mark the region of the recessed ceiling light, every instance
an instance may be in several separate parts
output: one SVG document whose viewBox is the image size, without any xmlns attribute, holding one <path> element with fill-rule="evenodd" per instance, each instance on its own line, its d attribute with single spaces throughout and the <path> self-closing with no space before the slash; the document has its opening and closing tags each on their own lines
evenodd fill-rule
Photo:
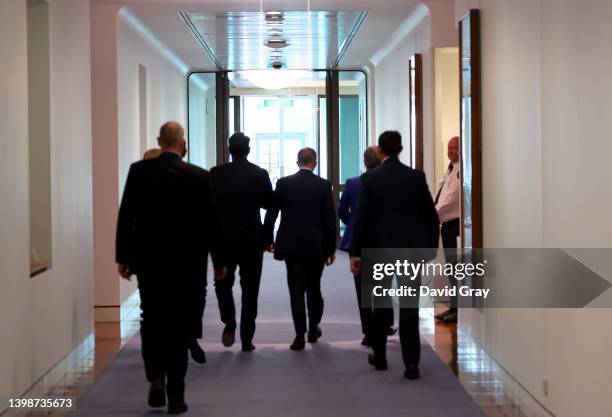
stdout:
<svg viewBox="0 0 612 417">
<path fill-rule="evenodd" d="M 268 21 L 273 21 L 275 22 L 284 20 L 284 16 L 282 11 L 269 11 L 265 13 L 265 20 Z"/>
<path fill-rule="evenodd" d="M 282 39 L 269 39 L 264 45 L 270 48 L 283 48 L 289 45 L 289 44 L 286 40 L 281 38 Z"/>
<path fill-rule="evenodd" d="M 263 89 L 274 90 L 283 89 L 294 85 L 298 80 L 306 77 L 307 71 L 297 70 L 271 69 L 273 70 L 262 70 L 240 71 L 241 75 L 255 85 Z"/>
</svg>

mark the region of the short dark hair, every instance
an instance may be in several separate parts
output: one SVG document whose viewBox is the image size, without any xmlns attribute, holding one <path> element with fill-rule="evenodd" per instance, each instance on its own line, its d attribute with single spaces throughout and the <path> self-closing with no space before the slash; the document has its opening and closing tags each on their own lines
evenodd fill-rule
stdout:
<svg viewBox="0 0 612 417">
<path fill-rule="evenodd" d="M 403 148 L 401 142 L 401 134 L 397 131 L 384 131 L 379 137 L 379 146 L 384 154 L 389 157 L 397 156 L 401 152 Z"/>
<path fill-rule="evenodd" d="M 228 143 L 228 149 L 230 154 L 234 157 L 244 157 L 248 155 L 250 151 L 250 138 L 242 132 L 236 132 L 229 138 Z"/>
<path fill-rule="evenodd" d="M 372 146 L 366 149 L 363 154 L 365 166 L 367 170 L 375 168 L 381 164 L 381 159 L 376 147 Z"/>
<path fill-rule="evenodd" d="M 314 162 L 316 162 L 317 158 L 317 154 L 315 150 L 309 147 L 304 147 L 306 148 L 303 148 L 298 152 L 297 159 L 298 166 L 303 166 L 308 165 Z"/>
</svg>

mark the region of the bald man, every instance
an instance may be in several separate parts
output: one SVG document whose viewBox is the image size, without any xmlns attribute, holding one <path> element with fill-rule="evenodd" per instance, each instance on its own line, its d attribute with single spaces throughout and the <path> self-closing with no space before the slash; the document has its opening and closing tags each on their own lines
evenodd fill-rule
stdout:
<svg viewBox="0 0 612 417">
<path fill-rule="evenodd" d="M 142 315 L 141 325 L 142 353 L 147 378 L 150 383 L 148 403 L 153 407 L 164 407 L 168 397 L 168 413 L 179 414 L 188 411 L 184 399 L 184 379 L 186 372 L 189 341 L 195 336 L 201 337 L 201 319 L 205 301 L 207 260 L 209 250 L 212 254 L 216 277 L 222 278 L 225 274 L 219 212 L 216 206 L 208 171 L 182 161 L 185 150 L 184 129 L 177 122 L 168 122 L 161 127 L 158 140 L 162 152 L 158 158 L 136 162 L 130 167 L 119 212 L 116 242 L 116 260 L 120 276 L 130 281 L 132 274 L 136 274 L 140 294 Z"/>
<path fill-rule="evenodd" d="M 321 292 L 321 277 L 325 265 L 331 265 L 334 261 L 336 242 L 336 218 L 330 182 L 320 177 L 313 172 L 317 164 L 317 154 L 313 148 L 303 148 L 298 152 L 297 161 L 299 172 L 278 180 L 274 193 L 272 206 L 266 213 L 264 228 L 269 251 L 274 251 L 275 259 L 285 261 L 286 266 L 291 308 L 296 336 L 289 349 L 299 351 L 305 348 L 308 315 L 308 343 L 316 343 L 322 333 L 319 325 L 323 314 L 323 300 Z M 279 229 L 274 244 L 272 239 L 274 227 L 279 211 L 282 213 Z M 306 305 L 309 311 L 306 315 Z"/>
<path fill-rule="evenodd" d="M 460 204 L 461 188 L 459 141 L 459 137 L 452 137 L 448 143 L 447 148 L 447 155 L 450 162 L 446 172 L 441 180 L 435 200 L 435 204 L 441 224 L 441 234 L 443 246 L 445 250 L 446 262 L 453 263 L 457 262 L 455 252 L 457 248 L 457 239 L 460 233 L 460 224 L 461 208 Z M 435 318 L 446 323 L 456 323 L 458 318 L 457 297 L 453 296 L 450 301 L 450 308 L 444 312 L 436 315 Z M 450 284 L 456 286 L 457 282 L 453 277 Z"/>
</svg>

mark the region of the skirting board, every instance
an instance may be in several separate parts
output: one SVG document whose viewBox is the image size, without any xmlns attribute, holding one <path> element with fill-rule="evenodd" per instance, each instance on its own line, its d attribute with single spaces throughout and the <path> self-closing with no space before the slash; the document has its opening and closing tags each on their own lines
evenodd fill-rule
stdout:
<svg viewBox="0 0 612 417">
<path fill-rule="evenodd" d="M 119 323 L 121 320 L 121 306 L 94 306 L 94 319 L 96 323 Z"/>
<path fill-rule="evenodd" d="M 95 341 L 95 337 L 92 332 L 86 339 L 51 368 L 40 378 L 24 393 L 20 397 L 20 398 L 42 396 L 47 395 L 51 392 L 54 387 L 68 375 L 74 374 L 78 375 L 84 373 L 86 369 L 93 367 L 93 358 Z M 11 411 L 10 416 L 21 416 L 32 415 L 26 410 L 22 413 Z M 4 416 L 9 413 L 6 408 L 0 410 L 0 416 Z"/>
<path fill-rule="evenodd" d="M 457 331 L 461 332 L 461 336 L 467 338 L 475 349 L 480 350 L 479 355 L 484 356 L 491 365 L 491 371 L 501 384 L 504 397 L 518 408 L 525 416 L 532 417 L 555 417 L 555 415 L 541 403 L 506 369 L 488 352 L 470 332 L 469 326 L 467 326 L 464 320 L 473 320 L 481 314 L 477 309 L 463 309 L 460 313 Z"/>
<path fill-rule="evenodd" d="M 94 319 L 96 323 L 118 323 L 124 320 L 132 318 L 139 313 L 140 300 L 138 291 L 135 291 L 125 299 L 120 306 L 94 306 Z"/>
</svg>

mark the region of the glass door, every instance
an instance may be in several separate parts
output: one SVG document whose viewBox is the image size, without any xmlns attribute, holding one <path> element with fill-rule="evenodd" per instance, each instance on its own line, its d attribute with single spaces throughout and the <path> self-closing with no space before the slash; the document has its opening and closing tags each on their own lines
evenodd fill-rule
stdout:
<svg viewBox="0 0 612 417">
<path fill-rule="evenodd" d="M 333 163 L 337 164 L 337 168 L 331 171 L 337 173 L 337 178 L 334 178 L 334 189 L 337 201 L 341 198 L 347 179 L 360 176 L 365 170 L 363 163 L 363 153 L 368 145 L 367 136 L 367 82 L 365 74 L 360 71 L 340 71 L 338 78 L 339 90 L 338 103 L 338 147 L 337 156 L 333 159 Z M 338 222 L 339 240 L 344 234 L 345 224 Z"/>
<path fill-rule="evenodd" d="M 272 91 L 257 84 L 246 75 L 239 72 L 191 73 L 188 80 L 188 113 L 189 161 L 208 169 L 230 159 L 227 150 L 227 138 L 236 131 L 242 131 L 251 138 L 251 152 L 248 159 L 268 171 L 274 185 L 279 178 L 295 173 L 297 169 L 297 152 L 304 147 L 313 147 L 318 153 L 317 174 L 331 182 L 336 202 L 339 200 L 347 179 L 359 176 L 364 170 L 362 156 L 368 142 L 367 103 L 367 79 L 364 72 L 338 70 L 323 71 L 316 70 L 304 73 L 303 77 L 288 87 Z M 343 235 L 344 225 L 338 224 L 339 238 Z"/>
<path fill-rule="evenodd" d="M 300 149 L 307 146 L 317 149 L 317 133 L 318 117 L 316 103 L 316 96 L 295 96 L 289 99 L 277 96 L 252 95 L 240 97 L 242 119 L 241 130 L 251 138 L 251 152 L 248 159 L 255 164 L 267 170 L 274 185 L 279 178 L 297 173 L 297 154 Z"/>
</svg>

